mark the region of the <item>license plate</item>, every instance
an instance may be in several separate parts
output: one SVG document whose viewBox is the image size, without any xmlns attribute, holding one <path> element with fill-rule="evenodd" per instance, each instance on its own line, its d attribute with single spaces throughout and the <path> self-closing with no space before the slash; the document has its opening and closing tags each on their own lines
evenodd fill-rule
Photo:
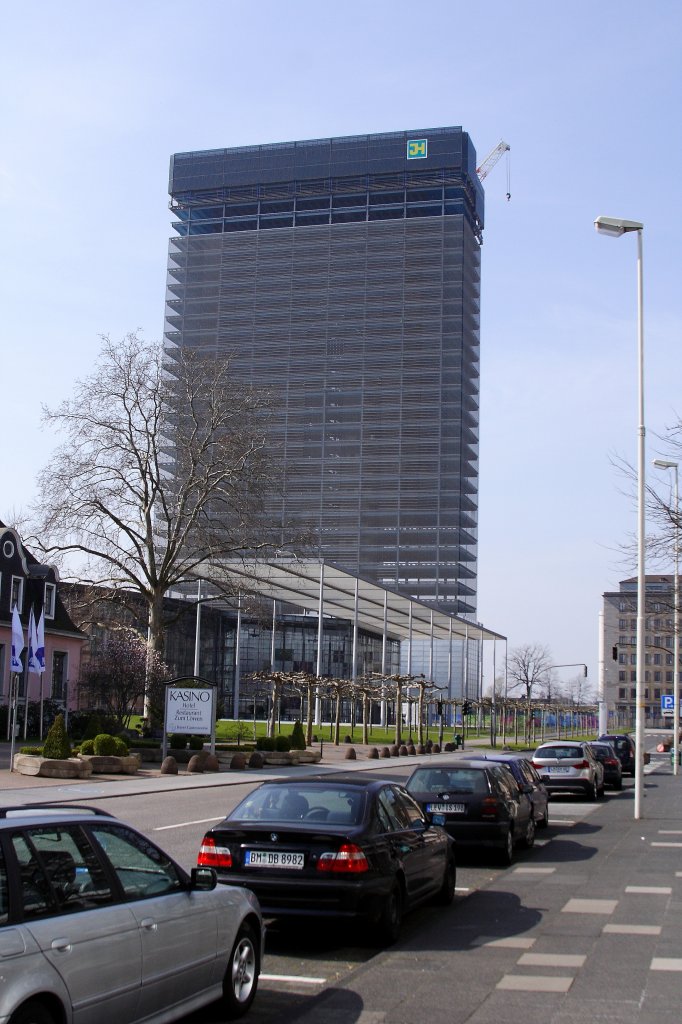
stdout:
<svg viewBox="0 0 682 1024">
<path fill-rule="evenodd" d="M 460 803 L 430 803 L 425 806 L 428 813 L 465 813 L 465 805 Z"/>
<path fill-rule="evenodd" d="M 550 766 L 545 769 L 550 773 L 555 774 L 568 774 L 571 769 L 567 766 Z"/>
<path fill-rule="evenodd" d="M 266 851 L 246 850 L 244 860 L 245 866 L 252 867 L 302 869 L 304 866 L 304 854 L 300 853 L 271 851 Z"/>
</svg>

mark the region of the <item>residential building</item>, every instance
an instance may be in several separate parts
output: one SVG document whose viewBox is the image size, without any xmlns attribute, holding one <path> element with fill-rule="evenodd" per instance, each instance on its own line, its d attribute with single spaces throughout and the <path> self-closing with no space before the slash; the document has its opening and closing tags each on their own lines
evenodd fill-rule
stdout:
<svg viewBox="0 0 682 1024">
<path fill-rule="evenodd" d="M 618 592 L 603 593 L 604 694 L 608 710 L 609 729 L 634 729 L 636 705 L 636 664 L 637 578 L 630 578 L 620 582 Z M 653 727 L 672 726 L 672 718 L 662 715 L 663 697 L 674 695 L 675 676 L 679 687 L 681 679 L 680 665 L 674 666 L 674 575 L 649 575 L 645 582 L 646 603 L 645 616 L 645 673 L 644 684 L 645 724 Z"/>
<path fill-rule="evenodd" d="M 17 531 L 0 523 L 0 705 L 7 707 L 10 702 L 12 675 L 11 669 L 12 613 L 15 605 L 19 613 L 26 646 L 22 655 L 23 670 L 18 675 L 17 696 L 21 702 L 49 699 L 71 706 L 80 669 L 81 649 L 85 639 L 68 614 L 62 599 L 62 585 L 55 567 L 40 564 L 23 543 Z M 27 660 L 29 619 L 32 608 L 36 624 L 44 613 L 45 671 L 41 674 L 28 671 Z"/>
</svg>

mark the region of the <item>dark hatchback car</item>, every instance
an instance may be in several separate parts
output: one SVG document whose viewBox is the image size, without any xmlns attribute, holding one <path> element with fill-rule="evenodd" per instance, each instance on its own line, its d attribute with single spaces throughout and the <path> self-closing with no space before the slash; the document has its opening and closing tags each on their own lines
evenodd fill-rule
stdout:
<svg viewBox="0 0 682 1024">
<path fill-rule="evenodd" d="M 483 759 L 507 765 L 514 777 L 521 792 L 527 794 L 532 802 L 536 828 L 547 828 L 549 823 L 549 793 L 539 774 L 528 758 L 520 754 L 506 753 L 486 753 Z"/>
<path fill-rule="evenodd" d="M 435 826 L 401 785 L 373 776 L 351 773 L 327 778 L 287 779 L 263 783 L 204 836 L 197 863 L 215 868 L 221 881 L 248 888 L 256 895 L 266 918 L 311 917 L 357 919 L 367 922 L 384 945 L 396 941 L 404 912 L 429 899 L 447 905 L 453 901 L 456 877 L 454 843 L 444 830 Z"/>
<path fill-rule="evenodd" d="M 589 743 L 594 755 L 600 762 L 604 770 L 604 783 L 618 790 L 622 789 L 623 783 L 623 772 L 621 763 L 614 748 L 611 744 L 604 741 L 597 741 Z"/>
<path fill-rule="evenodd" d="M 407 781 L 405 786 L 433 821 L 442 825 L 458 844 L 494 848 L 503 864 L 511 864 L 515 845 L 533 846 L 535 836 L 535 821 L 532 804 L 527 794 L 521 792 L 508 766 L 487 761 L 470 759 L 436 766 L 417 767 Z"/>
<path fill-rule="evenodd" d="M 598 741 L 609 743 L 614 749 L 622 765 L 622 771 L 634 777 L 635 776 L 636 754 L 635 742 L 631 736 L 627 734 L 603 734 L 598 737 Z"/>
</svg>

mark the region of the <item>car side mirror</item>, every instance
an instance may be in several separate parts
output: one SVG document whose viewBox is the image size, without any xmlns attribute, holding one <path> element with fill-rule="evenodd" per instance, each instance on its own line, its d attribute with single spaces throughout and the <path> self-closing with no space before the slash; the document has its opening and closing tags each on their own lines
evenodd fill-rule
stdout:
<svg viewBox="0 0 682 1024">
<path fill-rule="evenodd" d="M 192 890 L 201 891 L 210 891 L 216 888 L 217 884 L 217 874 L 215 868 L 202 866 L 192 868 L 191 873 L 191 886 Z"/>
</svg>

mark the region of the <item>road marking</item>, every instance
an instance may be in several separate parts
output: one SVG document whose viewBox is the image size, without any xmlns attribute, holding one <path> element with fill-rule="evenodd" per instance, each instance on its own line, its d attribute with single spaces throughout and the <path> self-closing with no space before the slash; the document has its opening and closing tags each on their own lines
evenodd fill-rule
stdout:
<svg viewBox="0 0 682 1024">
<path fill-rule="evenodd" d="M 665 971 L 682 972 L 682 958 L 653 958 L 651 962 L 650 969 L 653 971 Z"/>
<path fill-rule="evenodd" d="M 639 886 L 630 885 L 625 888 L 625 893 L 646 894 L 654 894 L 669 895 L 673 892 L 671 887 Z"/>
<path fill-rule="evenodd" d="M 600 899 L 573 898 L 568 901 L 562 909 L 562 912 L 573 913 L 596 914 L 609 914 L 613 913 L 618 904 L 618 900 Z"/>
<path fill-rule="evenodd" d="M 515 868 L 513 873 L 526 874 L 550 874 L 556 871 L 556 867 L 543 867 L 519 866 Z"/>
<path fill-rule="evenodd" d="M 505 975 L 496 986 L 497 989 L 505 990 L 562 993 L 568 992 L 574 978 L 566 977 L 528 976 L 518 975 Z"/>
<path fill-rule="evenodd" d="M 664 835 L 682 835 L 682 830 L 668 830 L 660 829 L 657 834 Z"/>
<path fill-rule="evenodd" d="M 517 960 L 518 965 L 556 967 L 564 967 L 568 968 L 573 967 L 578 968 L 583 966 L 586 959 L 586 955 L 554 954 L 525 953 Z"/>
<path fill-rule="evenodd" d="M 224 815 L 222 816 L 209 818 L 183 822 L 165 826 L 155 827 L 152 831 L 162 831 L 202 824 L 206 824 L 215 821 L 221 821 L 224 819 Z"/>
<path fill-rule="evenodd" d="M 456 885 L 455 890 L 457 892 L 462 892 L 466 893 L 471 891 L 470 887 L 457 887 Z"/>
<path fill-rule="evenodd" d="M 651 841 L 651 847 L 664 848 L 682 848 L 682 842 L 661 842 Z"/>
<path fill-rule="evenodd" d="M 258 978 L 262 981 L 268 981 L 292 983 L 299 983 L 311 985 L 321 985 L 326 983 L 327 978 L 322 978 L 288 975 L 282 975 L 261 973 Z"/>
<path fill-rule="evenodd" d="M 479 946 L 516 949 L 531 949 L 535 942 L 535 938 L 513 937 L 495 938 L 487 936 L 478 936 L 472 943 L 472 945 Z"/>
<path fill-rule="evenodd" d="M 619 924 L 605 924 L 602 930 L 605 933 L 636 935 L 660 935 L 662 930 L 661 926 L 649 925 Z"/>
</svg>

